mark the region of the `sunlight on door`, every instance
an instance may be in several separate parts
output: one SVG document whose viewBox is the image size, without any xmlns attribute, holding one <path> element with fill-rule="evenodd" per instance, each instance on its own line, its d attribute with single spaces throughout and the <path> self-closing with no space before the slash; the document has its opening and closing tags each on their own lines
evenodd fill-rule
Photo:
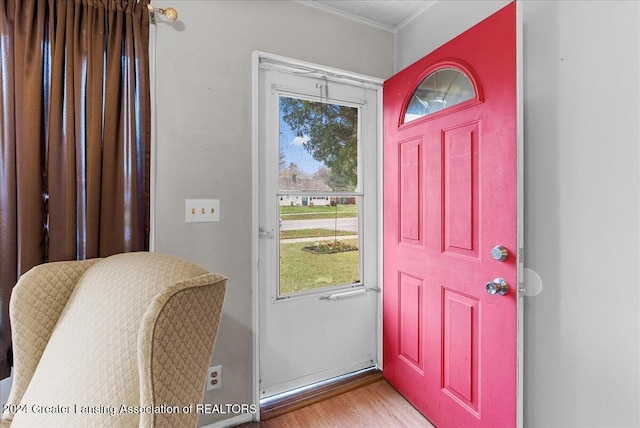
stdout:
<svg viewBox="0 0 640 428">
<path fill-rule="evenodd" d="M 279 243 L 279 296 L 334 286 L 349 285 L 359 285 L 361 281 L 359 208 L 362 194 L 358 190 L 358 135 L 360 116 L 360 108 L 332 103 L 313 101 L 286 96 L 279 96 L 279 173 L 277 194 L 280 218 Z"/>
</svg>

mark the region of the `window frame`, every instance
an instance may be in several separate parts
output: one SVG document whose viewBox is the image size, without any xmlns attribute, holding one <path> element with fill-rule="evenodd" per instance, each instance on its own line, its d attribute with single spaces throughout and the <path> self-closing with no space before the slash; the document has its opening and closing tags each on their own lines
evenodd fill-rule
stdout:
<svg viewBox="0 0 640 428">
<path fill-rule="evenodd" d="M 280 293 L 280 267 L 281 253 L 280 234 L 281 224 L 279 220 L 275 228 L 274 236 L 277 258 L 275 269 L 275 279 L 272 292 L 274 302 L 284 301 L 330 293 L 337 293 L 366 288 L 364 276 L 365 271 L 364 224 L 362 208 L 366 202 L 364 189 L 366 185 L 364 174 L 365 155 L 363 151 L 362 133 L 363 110 L 366 103 L 365 100 L 346 99 L 339 97 L 326 99 L 321 97 L 287 88 L 274 88 L 273 95 L 274 103 L 278 105 L 270 119 L 276 122 L 272 126 L 280 132 L 280 112 L 279 105 L 281 97 L 292 98 L 316 102 L 324 102 L 358 109 L 357 138 L 357 150 L 358 156 L 357 163 L 358 183 L 354 191 L 339 191 L 335 192 L 321 191 L 300 191 L 296 196 L 309 198 L 314 197 L 354 197 L 360 200 L 362 207 L 358 205 L 358 251 L 359 255 L 358 270 L 359 281 L 355 283 L 337 284 L 289 293 Z M 281 197 L 293 196 L 292 192 L 282 192 L 277 182 L 273 184 L 275 191 L 276 208 L 279 212 L 279 202 Z M 280 172 L 278 167 L 277 179 Z M 279 138 L 277 147 L 279 150 Z"/>
<path fill-rule="evenodd" d="M 461 61 L 456 61 L 451 60 L 440 62 L 427 69 L 414 80 L 410 86 L 415 89 L 408 93 L 403 103 L 403 107 L 398 118 L 398 128 L 401 129 L 419 124 L 427 120 L 435 119 L 479 104 L 484 101 L 484 93 L 474 70 L 468 65 Z M 475 93 L 475 97 L 433 113 L 425 115 L 410 121 L 406 122 L 405 117 L 413 95 L 423 82 L 431 75 L 442 69 L 454 69 L 459 71 L 465 75 L 470 81 L 473 87 Z"/>
</svg>

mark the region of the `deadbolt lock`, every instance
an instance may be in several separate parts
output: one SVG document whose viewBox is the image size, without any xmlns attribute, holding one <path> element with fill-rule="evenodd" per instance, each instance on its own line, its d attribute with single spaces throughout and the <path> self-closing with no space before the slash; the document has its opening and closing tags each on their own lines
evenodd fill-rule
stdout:
<svg viewBox="0 0 640 428">
<path fill-rule="evenodd" d="M 495 246 L 491 251 L 491 254 L 492 258 L 498 261 L 506 261 L 508 257 L 509 254 L 507 248 L 501 245 L 497 245 L 499 246 Z"/>
</svg>

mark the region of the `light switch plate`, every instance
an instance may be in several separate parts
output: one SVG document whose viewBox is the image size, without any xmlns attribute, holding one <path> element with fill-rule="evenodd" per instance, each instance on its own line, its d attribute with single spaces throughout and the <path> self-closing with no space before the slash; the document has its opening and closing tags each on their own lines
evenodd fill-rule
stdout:
<svg viewBox="0 0 640 428">
<path fill-rule="evenodd" d="M 220 222 L 220 199 L 185 199 L 185 222 Z"/>
</svg>

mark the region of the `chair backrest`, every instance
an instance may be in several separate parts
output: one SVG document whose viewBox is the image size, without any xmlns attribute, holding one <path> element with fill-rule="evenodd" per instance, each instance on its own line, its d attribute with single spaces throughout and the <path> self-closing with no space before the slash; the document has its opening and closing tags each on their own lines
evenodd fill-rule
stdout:
<svg viewBox="0 0 640 428">
<path fill-rule="evenodd" d="M 21 402 L 30 404 L 29 411 L 16 414 L 11 426 L 195 426 L 198 415 L 185 412 L 188 406 L 198 404 L 202 398 L 206 369 L 209 363 L 219 323 L 226 282 L 225 276 L 208 272 L 200 266 L 179 258 L 159 253 L 127 253 L 102 259 L 93 265 L 82 275 L 56 325 Z"/>
</svg>

